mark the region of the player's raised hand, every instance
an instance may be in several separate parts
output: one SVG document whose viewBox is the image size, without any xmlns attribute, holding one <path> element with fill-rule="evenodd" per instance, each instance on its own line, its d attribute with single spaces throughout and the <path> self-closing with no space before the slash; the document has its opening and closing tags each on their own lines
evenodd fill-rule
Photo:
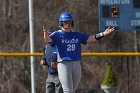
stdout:
<svg viewBox="0 0 140 93">
<path fill-rule="evenodd" d="M 103 32 L 104 36 L 106 36 L 113 32 L 115 29 L 115 27 L 109 27 Z"/>
<path fill-rule="evenodd" d="M 44 33 L 45 34 L 50 34 L 49 30 L 48 30 L 44 25 L 42 29 Z"/>
<path fill-rule="evenodd" d="M 48 36 L 52 33 L 50 32 L 49 31 L 46 27 L 43 26 L 43 30 L 42 28 L 44 34 L 44 38 L 45 42 L 48 42 L 46 43 L 52 42 L 51 38 Z"/>
</svg>

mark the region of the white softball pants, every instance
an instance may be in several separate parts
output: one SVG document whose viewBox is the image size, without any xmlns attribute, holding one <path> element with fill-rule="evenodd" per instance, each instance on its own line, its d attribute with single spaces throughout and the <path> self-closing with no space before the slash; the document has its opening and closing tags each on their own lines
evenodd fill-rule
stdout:
<svg viewBox="0 0 140 93">
<path fill-rule="evenodd" d="M 58 74 L 60 81 L 61 82 L 64 93 L 75 93 L 76 88 L 77 89 L 81 76 L 81 68 L 80 61 L 63 61 L 59 63 L 58 64 Z"/>
</svg>

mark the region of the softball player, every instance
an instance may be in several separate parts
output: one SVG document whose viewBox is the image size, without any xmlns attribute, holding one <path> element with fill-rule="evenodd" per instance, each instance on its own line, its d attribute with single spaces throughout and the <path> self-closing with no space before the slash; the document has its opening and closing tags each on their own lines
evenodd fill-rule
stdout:
<svg viewBox="0 0 140 93">
<path fill-rule="evenodd" d="M 44 38 L 46 42 L 52 42 L 56 45 L 57 49 L 58 72 L 59 78 L 62 85 L 62 86 L 64 93 L 75 93 L 75 91 L 78 86 L 81 76 L 81 68 L 80 64 L 81 58 L 81 44 L 85 44 L 88 42 L 95 42 L 100 39 L 107 35 L 108 35 L 115 30 L 114 27 L 109 27 L 103 32 L 90 36 L 72 29 L 74 25 L 74 21 L 72 16 L 71 13 L 67 12 L 62 12 L 64 13 L 60 14 L 59 21 L 59 25 L 61 29 L 61 30 L 56 31 L 49 35 L 47 30 L 44 27 L 43 30 L 44 34 Z"/>
</svg>

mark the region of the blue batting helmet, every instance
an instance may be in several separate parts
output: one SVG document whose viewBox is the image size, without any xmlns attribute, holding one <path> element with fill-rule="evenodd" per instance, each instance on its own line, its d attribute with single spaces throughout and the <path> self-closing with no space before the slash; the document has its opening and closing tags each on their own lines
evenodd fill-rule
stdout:
<svg viewBox="0 0 140 93">
<path fill-rule="evenodd" d="M 59 21 L 59 25 L 62 26 L 63 26 L 63 23 L 61 22 L 66 21 L 72 21 L 72 27 L 73 25 L 73 18 L 71 14 L 72 13 L 66 12 L 64 12 L 60 14 Z"/>
</svg>

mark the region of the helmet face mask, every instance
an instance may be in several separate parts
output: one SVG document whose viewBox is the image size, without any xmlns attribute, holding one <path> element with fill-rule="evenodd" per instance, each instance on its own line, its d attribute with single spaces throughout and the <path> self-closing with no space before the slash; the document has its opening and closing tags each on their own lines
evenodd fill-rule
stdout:
<svg viewBox="0 0 140 93">
<path fill-rule="evenodd" d="M 64 27 L 62 26 L 66 23 L 63 22 L 70 21 L 71 21 L 71 26 L 73 26 L 73 19 L 72 15 L 68 12 L 64 12 L 60 14 L 59 21 L 59 26 Z"/>
</svg>

